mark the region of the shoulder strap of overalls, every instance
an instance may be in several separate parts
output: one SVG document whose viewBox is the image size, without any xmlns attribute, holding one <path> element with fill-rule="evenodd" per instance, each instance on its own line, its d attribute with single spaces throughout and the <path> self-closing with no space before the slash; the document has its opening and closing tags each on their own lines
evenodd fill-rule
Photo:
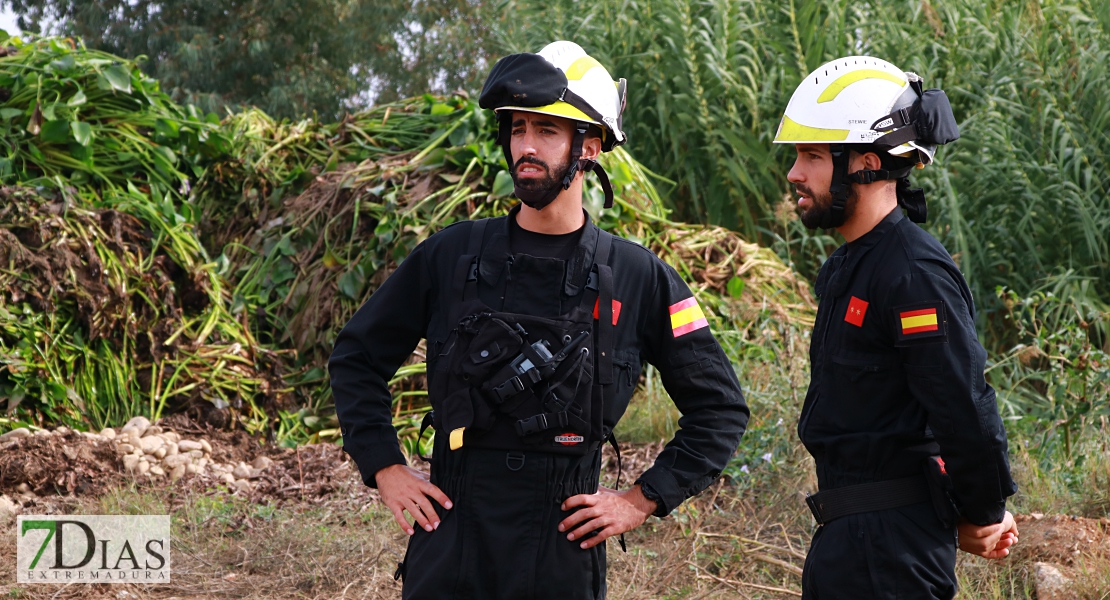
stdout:
<svg viewBox="0 0 1110 600">
<path fill-rule="evenodd" d="M 459 257 L 452 278 L 452 305 L 448 327 L 452 329 L 463 315 L 458 314 L 464 304 L 477 297 L 477 280 L 478 262 L 484 238 L 484 232 L 488 219 L 482 219 L 473 222 L 470 232 L 467 250 L 465 254 Z"/>
<path fill-rule="evenodd" d="M 613 236 L 605 231 L 600 231 L 594 256 L 594 263 L 597 271 L 598 287 L 598 327 L 597 342 L 595 348 L 598 353 L 597 360 L 597 383 L 601 385 L 608 385 L 613 383 L 613 353 L 615 333 L 615 328 L 612 321 L 613 299 L 613 276 L 611 268 L 608 263 L 613 242 Z"/>
</svg>

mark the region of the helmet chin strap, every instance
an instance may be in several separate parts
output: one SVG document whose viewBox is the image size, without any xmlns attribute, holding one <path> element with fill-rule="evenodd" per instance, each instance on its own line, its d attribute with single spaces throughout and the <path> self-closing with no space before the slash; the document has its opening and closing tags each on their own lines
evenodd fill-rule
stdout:
<svg viewBox="0 0 1110 600">
<path fill-rule="evenodd" d="M 846 221 L 845 208 L 851 184 L 868 184 L 875 181 L 895 180 L 898 205 L 905 209 L 910 220 L 916 223 L 925 223 L 927 216 L 927 209 L 924 192 L 919 188 L 910 188 L 908 177 L 914 166 L 893 170 L 878 169 L 872 170 L 865 169 L 848 174 L 850 149 L 846 144 L 834 144 L 829 146 L 833 162 L 833 172 L 830 193 L 832 197 L 831 211 L 819 226 L 826 229 L 839 227 Z"/>
<path fill-rule="evenodd" d="M 535 190 L 514 186 L 514 194 L 526 205 L 536 210 L 542 210 L 557 198 L 561 191 L 569 189 L 578 171 L 597 173 L 605 195 L 604 209 L 613 207 L 613 190 L 606 172 L 594 159 L 582 159 L 584 139 L 590 124 L 585 122 L 575 122 L 575 131 L 571 146 L 570 160 L 560 182 L 543 189 Z M 508 165 L 513 168 L 514 163 L 511 151 L 511 113 L 506 112 L 500 115 L 498 136 Z"/>
<path fill-rule="evenodd" d="M 850 190 L 851 183 L 848 174 L 850 151 L 846 144 L 830 144 L 830 149 L 833 165 L 833 171 L 829 191 L 832 198 L 831 209 L 825 216 L 819 224 L 820 228 L 827 229 L 836 228 L 842 226 L 846 220 L 845 209 Z"/>
</svg>

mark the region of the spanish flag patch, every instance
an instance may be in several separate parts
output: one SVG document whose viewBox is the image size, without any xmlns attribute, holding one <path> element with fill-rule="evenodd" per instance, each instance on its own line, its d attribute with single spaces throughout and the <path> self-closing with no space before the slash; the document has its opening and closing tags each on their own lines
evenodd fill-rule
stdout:
<svg viewBox="0 0 1110 600">
<path fill-rule="evenodd" d="M 693 296 L 670 306 L 669 310 L 673 336 L 676 338 L 702 328 L 708 327 L 707 319 Z"/>
<path fill-rule="evenodd" d="M 921 339 L 937 342 L 945 341 L 947 337 L 945 307 L 943 301 L 935 301 L 899 307 L 894 308 L 898 326 L 898 342 L 910 342 Z"/>
</svg>

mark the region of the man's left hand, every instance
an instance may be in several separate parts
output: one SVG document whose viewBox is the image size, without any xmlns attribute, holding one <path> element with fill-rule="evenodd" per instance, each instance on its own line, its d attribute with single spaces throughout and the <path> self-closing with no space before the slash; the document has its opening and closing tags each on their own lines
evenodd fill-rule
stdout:
<svg viewBox="0 0 1110 600">
<path fill-rule="evenodd" d="M 638 484 L 626 491 L 618 491 L 602 487 L 594 494 L 582 494 L 570 497 L 560 506 L 563 511 L 579 509 L 562 521 L 558 527 L 560 532 L 570 531 L 566 538 L 571 541 L 582 538 L 592 532 L 597 531 L 596 535 L 581 542 L 580 547 L 586 549 L 595 546 L 608 538 L 631 530 L 639 526 L 657 509 L 656 502 L 645 498 Z"/>
</svg>

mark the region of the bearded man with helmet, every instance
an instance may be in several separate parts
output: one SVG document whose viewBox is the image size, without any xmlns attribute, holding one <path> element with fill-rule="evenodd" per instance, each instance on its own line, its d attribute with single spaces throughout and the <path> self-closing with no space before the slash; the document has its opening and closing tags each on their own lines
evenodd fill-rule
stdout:
<svg viewBox="0 0 1110 600">
<path fill-rule="evenodd" d="M 404 581 L 402 598 L 600 599 L 606 597 L 604 540 L 640 525 L 651 514 L 663 516 L 716 479 L 739 443 L 749 415 L 736 375 L 689 288 L 673 269 L 644 247 L 600 230 L 582 208 L 583 178 L 592 171 L 599 177 L 610 207 L 614 193 L 597 157 L 626 141 L 621 122 L 625 87 L 574 42 L 553 42 L 539 52 L 506 56 L 491 69 L 479 104 L 498 113 L 500 141 L 520 200 L 507 216 L 453 224 L 422 242 L 357 312 L 339 335 L 328 366 L 345 448 L 411 539 L 397 574 Z M 612 431 L 626 409 L 645 361 L 655 365 L 682 416 L 679 430 L 649 469 L 627 490 L 599 489 L 601 445 L 615 442 Z M 422 338 L 427 340 L 429 398 L 433 409 L 422 427 L 436 430 L 430 478 L 407 466 L 392 425 L 388 381 Z"/>
<path fill-rule="evenodd" d="M 836 228 L 847 240 L 822 266 L 814 288 L 820 302 L 811 341 L 811 380 L 799 420 L 799 437 L 814 459 L 820 491 L 806 500 L 818 524 L 803 571 L 803 598 L 815 599 L 851 598 L 950 599 L 956 594 L 956 548 L 989 558 L 1003 558 L 1017 539 L 1017 529 L 1004 501 L 1017 490 L 1009 471 L 1006 436 L 992 389 L 984 379 L 985 352 L 976 336 L 972 295 L 956 263 L 937 240 L 918 226 L 927 216 L 924 192 L 909 187 L 908 174 L 933 162 L 937 146 L 957 140 L 959 133 L 948 99 L 940 89 L 924 89 L 922 78 L 877 58 L 855 55 L 825 63 L 801 82 L 787 106 L 774 142 L 794 145 L 797 157 L 787 178 L 797 189 L 802 222 L 809 228 Z"/>
</svg>

